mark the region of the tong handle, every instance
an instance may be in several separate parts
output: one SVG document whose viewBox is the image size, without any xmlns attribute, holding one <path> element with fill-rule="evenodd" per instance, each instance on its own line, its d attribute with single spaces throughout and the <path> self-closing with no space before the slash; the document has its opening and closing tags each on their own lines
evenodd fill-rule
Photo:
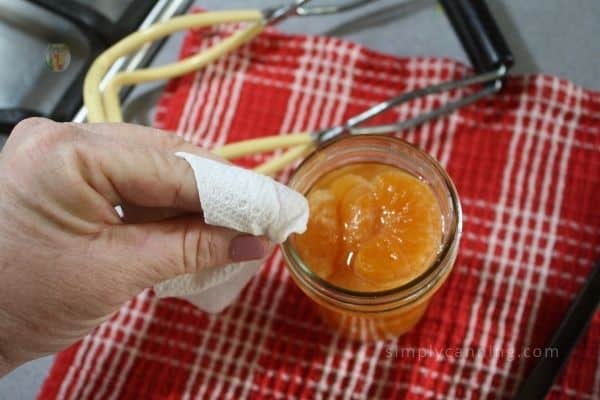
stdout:
<svg viewBox="0 0 600 400">
<path fill-rule="evenodd" d="M 583 286 L 580 290 L 571 304 L 566 314 L 546 348 L 551 350 L 551 356 L 545 355 L 537 361 L 530 374 L 522 383 L 513 400 L 541 399 L 545 398 L 562 369 L 567 362 L 571 352 L 593 318 L 600 305 L 600 260 L 598 260 L 593 267 Z"/>
<path fill-rule="evenodd" d="M 494 19 L 487 5 L 484 0 L 439 0 L 439 1 L 469 58 L 476 72 L 481 73 L 488 72 L 497 69 L 503 65 L 508 69 L 514 62 L 512 53 Z"/>
</svg>

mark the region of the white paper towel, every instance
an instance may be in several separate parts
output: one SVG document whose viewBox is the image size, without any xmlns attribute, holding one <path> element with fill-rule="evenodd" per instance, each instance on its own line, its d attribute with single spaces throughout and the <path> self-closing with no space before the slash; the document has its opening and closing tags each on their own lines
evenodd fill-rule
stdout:
<svg viewBox="0 0 600 400">
<path fill-rule="evenodd" d="M 225 164 L 187 153 L 181 152 L 175 154 L 186 160 L 193 170 L 206 224 L 224 227 L 250 234 L 267 236 L 274 242 L 281 243 L 292 233 L 301 233 L 305 231 L 308 219 L 309 210 L 307 200 L 300 194 L 270 178 L 239 167 Z M 183 275 L 156 285 L 154 289 L 158 297 L 179 297 L 187 300 L 208 312 L 219 312 L 229 305 L 258 270 L 264 260 L 258 260 L 205 269 L 196 273 Z"/>
</svg>

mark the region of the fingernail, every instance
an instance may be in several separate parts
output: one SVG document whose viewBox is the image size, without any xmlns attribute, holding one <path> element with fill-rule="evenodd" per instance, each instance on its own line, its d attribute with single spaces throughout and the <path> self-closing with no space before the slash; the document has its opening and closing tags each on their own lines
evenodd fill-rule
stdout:
<svg viewBox="0 0 600 400">
<path fill-rule="evenodd" d="M 260 259 L 266 256 L 266 247 L 264 244 L 262 239 L 258 237 L 250 235 L 240 235 L 233 239 L 230 245 L 230 257 L 232 261 L 237 262 Z"/>
</svg>

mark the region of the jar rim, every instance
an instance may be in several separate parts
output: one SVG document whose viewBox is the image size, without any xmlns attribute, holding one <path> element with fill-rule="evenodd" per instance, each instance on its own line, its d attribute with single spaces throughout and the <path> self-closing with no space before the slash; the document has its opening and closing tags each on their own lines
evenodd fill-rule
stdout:
<svg viewBox="0 0 600 400">
<path fill-rule="evenodd" d="M 312 152 L 295 170 L 290 180 L 291 183 L 299 172 L 308 164 L 312 162 L 323 151 L 343 141 L 354 141 L 358 142 L 376 137 L 377 140 L 389 141 L 397 146 L 402 146 L 413 150 L 423 157 L 441 179 L 444 187 L 448 191 L 453 217 L 446 237 L 443 242 L 440 250 L 427 269 L 416 277 L 401 285 L 393 288 L 369 292 L 352 290 L 335 285 L 317 275 L 304 262 L 288 238 L 282 245 L 283 252 L 290 272 L 309 286 L 311 290 L 329 298 L 332 293 L 336 298 L 335 304 L 346 304 L 354 306 L 369 305 L 383 305 L 400 302 L 404 304 L 417 300 L 424 289 L 434 286 L 445 276 L 448 269 L 452 267 L 452 263 L 448 261 L 452 258 L 459 241 L 462 230 L 462 211 L 458 195 L 453 182 L 443 167 L 430 155 L 416 146 L 404 140 L 392 136 L 376 135 L 362 135 L 360 136 L 343 137 L 332 141 Z"/>
</svg>

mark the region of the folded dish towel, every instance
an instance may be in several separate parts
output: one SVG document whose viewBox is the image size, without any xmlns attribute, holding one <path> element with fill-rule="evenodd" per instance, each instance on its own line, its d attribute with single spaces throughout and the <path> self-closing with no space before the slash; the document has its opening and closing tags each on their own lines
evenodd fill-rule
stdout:
<svg viewBox="0 0 600 400">
<path fill-rule="evenodd" d="M 292 233 L 302 233 L 306 228 L 309 210 L 307 201 L 302 195 L 268 177 L 258 174 L 246 169 L 222 163 L 187 153 L 180 152 L 175 154 L 187 161 L 193 170 L 205 221 L 209 225 L 219 226 L 258 236 L 266 236 L 274 242 L 281 243 Z M 178 297 L 186 299 L 205 311 L 218 313 L 230 304 L 260 267 L 263 260 L 231 264 L 223 267 L 209 268 L 196 273 L 183 275 L 156 285 L 154 289 L 158 297 Z"/>
<path fill-rule="evenodd" d="M 357 343 L 340 337 L 324 325 L 310 300 L 291 280 L 279 252 L 273 255 L 235 302 L 218 316 L 209 316 L 182 302 L 159 301 L 147 291 L 134 298 L 111 320 L 65 352 L 59 353 L 39 399 L 84 400 L 111 397 L 122 400 L 211 398 L 290 399 L 336 398 L 367 399 L 510 399 L 541 353 L 553 357 L 546 345 L 600 253 L 600 94 L 548 75 L 510 76 L 502 92 L 443 118 L 398 134 L 440 160 L 458 187 L 464 214 L 463 237 L 455 267 L 416 328 L 392 342 Z M 249 44 L 207 67 L 171 81 L 156 109 L 156 127 L 174 132 L 203 147 L 218 146 L 281 132 L 313 131 L 336 124 L 393 95 L 467 76 L 472 72 L 455 61 L 444 58 L 388 56 L 335 37 L 288 36 L 269 28 Z M 547 397 L 551 400 L 600 399 L 600 313 L 596 314 Z M 390 123 L 411 118 L 472 91 L 460 90 L 393 108 L 372 123 Z M 232 25 L 220 25 L 212 30 L 188 30 L 180 57 L 191 57 L 238 30 Z M 269 160 L 269 154 L 236 161 L 247 168 Z"/>
</svg>

